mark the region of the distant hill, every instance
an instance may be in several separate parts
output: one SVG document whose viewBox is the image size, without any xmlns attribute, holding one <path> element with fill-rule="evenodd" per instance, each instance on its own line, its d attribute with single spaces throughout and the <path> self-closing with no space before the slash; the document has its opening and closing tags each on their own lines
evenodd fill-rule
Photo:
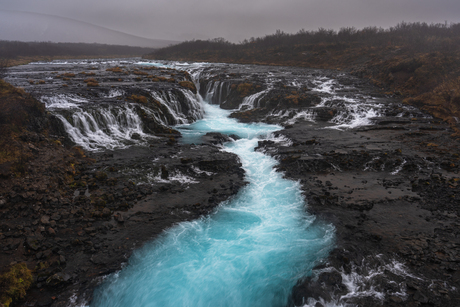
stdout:
<svg viewBox="0 0 460 307">
<path fill-rule="evenodd" d="M 80 21 L 51 15 L 32 13 L 14 11 L 0 10 L 0 40 L 4 40 L 29 42 L 33 41 L 48 42 L 91 43 L 121 45 L 155 48 L 161 48 L 173 44 L 180 43 L 177 41 L 156 39 L 152 39 L 136 36 Z"/>
<path fill-rule="evenodd" d="M 155 48 L 140 47 L 121 45 L 78 43 L 63 43 L 41 42 L 32 42 L 4 41 L 0 40 L 0 58 L 7 61 L 2 63 L 9 66 L 20 65 L 33 61 L 73 58 L 125 57 L 141 56 L 156 50 Z M 0 60 L 0 71 L 1 73 L 2 60 Z"/>
</svg>

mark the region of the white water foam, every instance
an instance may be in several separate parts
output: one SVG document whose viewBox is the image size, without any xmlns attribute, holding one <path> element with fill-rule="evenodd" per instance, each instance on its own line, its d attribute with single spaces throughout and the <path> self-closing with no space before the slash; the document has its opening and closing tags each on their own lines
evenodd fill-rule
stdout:
<svg viewBox="0 0 460 307">
<path fill-rule="evenodd" d="M 76 108 L 80 106 L 81 104 L 90 102 L 85 98 L 76 95 L 58 94 L 59 95 L 47 96 L 42 96 L 38 99 L 42 102 L 45 103 L 46 108 L 51 109 L 67 109 Z"/>
<path fill-rule="evenodd" d="M 356 128 L 362 126 L 367 126 L 373 124 L 372 119 L 376 117 L 382 116 L 376 105 L 371 106 L 363 104 L 350 103 L 345 105 L 347 109 L 343 111 L 339 111 L 336 115 L 330 122 L 338 125 L 330 127 L 328 128 L 341 129 L 349 129 Z"/>
<path fill-rule="evenodd" d="M 161 174 L 155 174 L 157 175 L 149 174 L 147 175 L 148 179 L 148 183 L 178 183 L 184 185 L 195 184 L 200 182 L 194 178 L 186 175 L 177 170 L 175 170 L 170 173 L 167 179 L 165 179 L 161 178 Z"/>
<path fill-rule="evenodd" d="M 172 91 L 161 91 L 163 92 L 150 91 L 151 96 L 162 104 L 168 111 L 173 117 L 173 121 L 171 123 L 168 119 L 157 114 L 156 118 L 162 118 L 162 123 L 165 125 L 169 125 L 186 124 L 203 117 L 204 111 L 201 104 L 196 97 L 191 91 L 183 89 L 181 90 L 185 97 L 189 106 L 189 110 L 187 111 L 182 108 L 181 104 L 178 99 Z"/>
<path fill-rule="evenodd" d="M 271 89 L 267 89 L 251 95 L 244 98 L 239 108 L 241 110 L 246 109 L 250 109 L 257 108 L 260 106 L 259 103 L 260 99 L 268 93 Z"/>
<path fill-rule="evenodd" d="M 113 98 L 120 97 L 124 95 L 124 91 L 123 91 L 119 89 L 111 89 L 107 95 L 106 94 L 106 98 Z"/>
<path fill-rule="evenodd" d="M 297 122 L 297 121 L 302 120 L 312 122 L 314 123 L 315 121 L 315 117 L 316 115 L 314 111 L 310 109 L 306 110 L 303 110 L 299 112 L 296 112 L 294 116 L 290 119 L 285 122 L 286 123 L 284 124 L 291 125 Z"/>
<path fill-rule="evenodd" d="M 147 138 L 152 136 L 145 134 L 142 129 L 142 121 L 133 108 L 129 104 L 124 106 L 103 108 L 84 110 L 79 109 L 73 112 L 70 118 L 60 114 L 55 114 L 63 123 L 66 130 L 72 140 L 77 144 L 90 151 L 95 151 L 103 149 L 107 149 L 124 148 L 129 145 L 138 144 L 142 141 L 132 139 L 133 134 L 137 134 L 142 138 Z"/>
<path fill-rule="evenodd" d="M 317 86 L 312 89 L 314 91 L 331 94 L 334 94 L 335 92 L 333 88 L 337 85 L 336 81 L 332 79 L 324 78 L 320 78 L 322 79 L 318 79 L 311 81 Z"/>
<path fill-rule="evenodd" d="M 192 166 L 192 170 L 197 174 L 199 175 L 204 174 L 208 176 L 211 176 L 215 174 L 216 173 L 204 171 L 199 169 L 198 167 L 194 166 Z"/>
<path fill-rule="evenodd" d="M 376 256 L 370 256 L 364 259 L 360 265 L 353 264 L 351 268 L 351 272 L 347 273 L 343 270 L 338 271 L 342 276 L 342 283 L 347 287 L 347 294 L 340 296 L 333 296 L 333 301 L 326 301 L 322 298 L 316 300 L 312 298 L 308 298 L 306 304 L 301 307 L 314 307 L 319 301 L 323 306 L 336 307 L 352 307 L 359 306 L 353 301 L 362 298 L 372 298 L 376 304 L 380 305 L 384 299 L 391 296 L 398 297 L 404 301 L 408 296 L 405 282 L 398 283 L 393 281 L 393 277 L 387 276 L 387 272 L 399 276 L 403 280 L 412 279 L 419 280 L 423 279 L 409 272 L 407 268 L 400 262 L 394 259 L 388 260 L 384 260 L 381 254 Z M 314 271 L 316 277 L 325 272 L 337 271 L 335 268 L 327 268 Z"/>
</svg>

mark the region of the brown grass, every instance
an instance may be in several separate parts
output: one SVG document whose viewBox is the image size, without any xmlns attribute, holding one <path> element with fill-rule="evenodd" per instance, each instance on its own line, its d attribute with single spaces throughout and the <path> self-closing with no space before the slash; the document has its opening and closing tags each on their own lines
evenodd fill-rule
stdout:
<svg viewBox="0 0 460 307">
<path fill-rule="evenodd" d="M 123 72 L 122 68 L 121 68 L 117 66 L 115 67 L 106 69 L 106 71 L 110 71 L 115 73 L 119 73 Z"/>
<path fill-rule="evenodd" d="M 97 80 L 93 78 L 87 78 L 89 79 L 85 79 L 84 81 L 87 85 L 89 87 L 94 87 L 99 86 L 99 84 Z"/>
<path fill-rule="evenodd" d="M 245 97 L 249 95 L 250 93 L 254 91 L 254 87 L 252 84 L 248 83 L 242 83 L 237 86 L 237 90 L 239 94 L 241 97 Z"/>
<path fill-rule="evenodd" d="M 194 83 L 190 81 L 180 81 L 179 84 L 181 86 L 191 90 L 192 92 L 196 94 L 197 92 L 197 90 Z"/>
<path fill-rule="evenodd" d="M 147 104 L 148 102 L 148 98 L 144 96 L 140 95 L 136 95 L 134 94 L 128 97 L 127 98 L 127 99 L 140 103 Z"/>
<path fill-rule="evenodd" d="M 135 70 L 134 72 L 133 70 L 133 74 L 137 75 L 146 76 L 149 74 L 147 72 Z"/>
</svg>

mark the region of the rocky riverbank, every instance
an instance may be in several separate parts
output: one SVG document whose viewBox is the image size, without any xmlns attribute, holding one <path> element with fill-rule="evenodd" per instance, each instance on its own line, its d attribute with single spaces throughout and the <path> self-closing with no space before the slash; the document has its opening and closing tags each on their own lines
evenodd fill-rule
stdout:
<svg viewBox="0 0 460 307">
<path fill-rule="evenodd" d="M 178 222 L 195 219 L 211 213 L 220 203 L 236 194 L 245 183 L 243 170 L 236 155 L 220 151 L 212 142 L 202 145 L 180 145 L 176 139 L 181 135 L 151 120 L 153 128 L 145 127 L 159 133 L 141 145 L 89 153 L 78 146 L 73 146 L 60 121 L 43 111 L 43 106 L 22 90 L 16 90 L 5 83 L 5 87 L 15 95 L 3 96 L 5 106 L 22 106 L 24 97 L 41 111 L 34 115 L 32 120 L 14 125 L 15 112 L 2 112 L 2 125 L 2 140 L 3 144 L 0 183 L 0 243 L 2 250 L 0 257 L 0 273 L 6 273 L 14 264 L 25 263 L 33 277 L 33 282 L 24 299 L 15 302 L 15 306 L 67 306 L 71 300 L 76 304 L 90 300 L 94 288 L 103 277 L 120 269 L 132 252 Z M 140 136 L 133 135 L 133 144 Z M 71 144 L 69 149 L 61 144 Z"/>
<path fill-rule="evenodd" d="M 299 282 L 293 291 L 291 306 L 301 306 L 310 298 L 311 306 L 322 306 L 332 302 L 362 306 L 380 305 L 389 306 L 453 306 L 460 305 L 460 242 L 458 238 L 460 231 L 458 220 L 460 193 L 459 180 L 459 141 L 451 136 L 453 132 L 447 123 L 415 113 L 409 118 L 388 116 L 377 118 L 372 126 L 339 130 L 317 117 L 316 122 L 300 120 L 288 125 L 279 133 L 292 141 L 292 146 L 286 148 L 269 141 L 260 141 L 258 149 L 273 155 L 279 162 L 278 170 L 284 173 L 286 177 L 300 182 L 307 201 L 306 210 L 319 218 L 333 223 L 336 228 L 337 246 L 326 262 L 315 269 L 312 276 Z M 260 111 L 235 113 L 233 117 L 241 117 L 245 121 L 265 119 L 275 123 L 275 118 L 266 116 L 267 111 Z M 400 112 L 389 109 L 388 114 Z"/>
<path fill-rule="evenodd" d="M 181 221 L 195 219 L 212 212 L 219 203 L 235 194 L 244 185 L 242 168 L 235 155 L 221 152 L 213 146 L 169 145 L 167 138 L 148 148 L 132 148 L 86 157 L 80 149 L 68 150 L 52 141 L 42 140 L 41 134 L 26 134 L 31 156 L 27 164 L 27 176 L 20 178 L 2 177 L 0 190 L 2 225 L 1 243 L 3 250 L 0 259 L 1 268 L 6 269 L 11 264 L 25 262 L 32 271 L 36 281 L 22 304 L 30 306 L 66 306 L 71 296 L 75 294 L 83 301 L 90 299 L 94 287 L 100 278 L 120 269 L 134 250 L 161 233 L 165 229 Z M 153 186 L 140 181 L 139 174 L 148 167 L 152 171 L 152 165 L 158 169 L 158 173 L 145 174 L 146 179 L 150 176 L 160 176 L 162 182 Z M 177 178 L 179 171 L 187 180 Z"/>
</svg>

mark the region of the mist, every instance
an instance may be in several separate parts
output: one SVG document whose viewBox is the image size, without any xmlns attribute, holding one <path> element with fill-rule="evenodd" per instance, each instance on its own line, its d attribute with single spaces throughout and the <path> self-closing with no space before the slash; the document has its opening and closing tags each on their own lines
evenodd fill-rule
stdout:
<svg viewBox="0 0 460 307">
<path fill-rule="evenodd" d="M 240 0 L 231 1 L 213 0 L 157 0 L 153 1 L 143 0 L 122 1 L 118 0 L 84 0 L 69 2 L 58 0 L 0 0 L 0 8 L 4 10 L 12 10 L 54 15 L 74 19 L 134 35 L 154 39 L 180 40 L 203 39 L 222 37 L 233 42 L 238 42 L 251 37 L 257 37 L 272 33 L 279 29 L 288 33 L 295 33 L 301 29 L 312 30 L 320 28 L 337 29 L 350 26 L 360 28 L 368 26 L 387 27 L 393 26 L 402 21 L 411 22 L 419 21 L 429 23 L 460 22 L 460 2 L 456 0 L 378 0 L 286 0 L 282 1 L 268 0 L 254 0 L 249 2 Z"/>
</svg>

